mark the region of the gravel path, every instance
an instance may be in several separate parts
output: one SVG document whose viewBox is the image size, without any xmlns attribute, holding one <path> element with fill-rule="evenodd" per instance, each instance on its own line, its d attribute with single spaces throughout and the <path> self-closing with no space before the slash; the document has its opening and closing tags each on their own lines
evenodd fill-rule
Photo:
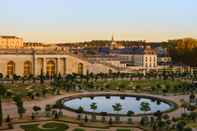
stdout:
<svg viewBox="0 0 197 131">
<path fill-rule="evenodd" d="M 87 128 L 85 127 L 83 128 L 87 131 L 117 131 L 118 128 L 114 127 L 113 127 L 106 129 L 91 128 Z M 66 131 L 73 131 L 73 129 L 78 128 L 82 128 L 84 127 L 79 127 L 79 125 L 75 124 L 70 124 L 69 122 L 68 126 L 69 124 L 69 129 Z M 20 124 L 16 124 L 14 129 L 8 131 L 24 131 L 24 130 L 20 128 Z M 140 129 L 136 128 L 132 128 L 132 131 L 143 131 Z M 46 122 L 43 122 L 37 124 L 40 124 L 39 126 L 43 127 L 40 125 L 44 124 Z M 120 128 L 127 129 L 129 128 L 120 127 Z M 38 123 L 32 123 L 32 124 L 36 124 Z M 26 124 L 21 124 L 24 125 Z M 27 125 L 29 125 L 28 123 Z"/>
<path fill-rule="evenodd" d="M 40 100 L 26 101 L 24 102 L 24 106 L 26 109 L 26 113 L 24 115 L 26 116 L 30 116 L 32 111 L 32 107 L 34 106 L 38 106 L 42 108 L 43 111 L 45 107 L 48 104 L 53 104 L 58 100 L 65 97 L 73 95 L 75 95 L 80 94 L 82 93 L 65 93 L 64 94 L 56 96 L 50 96 L 46 98 L 38 99 Z M 6 117 L 8 113 L 13 119 L 14 116 L 14 118 L 18 117 L 17 110 L 16 106 L 14 102 L 3 102 L 2 107 L 3 105 L 3 111 L 4 117 Z M 187 101 L 188 101 L 188 95 L 168 96 L 152 95 L 140 93 L 130 93 L 132 94 L 143 95 L 154 96 L 171 100 L 175 102 L 179 105 L 180 104 L 180 100 L 183 99 Z M 174 111 L 169 113 L 169 116 L 172 117 L 176 117 L 181 115 L 182 112 L 183 114 L 183 110 L 182 108 L 178 108 L 178 109 Z M 64 114 L 71 117 L 76 117 L 77 114 L 76 113 L 64 110 Z M 104 93 L 104 92 L 98 92 L 94 93 L 92 92 L 84 92 L 81 94 L 91 94 L 89 93 L 93 94 Z M 138 121 L 139 121 L 139 117 L 136 117 L 132 119 Z M 92 131 L 96 129 L 90 129 L 87 131 Z M 122 118 L 122 120 L 128 119 L 126 118 Z M 112 130 L 116 130 L 113 128 L 109 129 Z M 134 131 L 140 131 L 136 129 L 135 129 Z M 121 93 L 119 92 L 112 92 L 115 93 Z M 109 93 L 110 92 L 106 92 L 105 93 Z M 130 92 L 126 92 L 124 93 L 128 93 Z M 125 92 L 120 92 L 123 93 Z M 19 131 L 18 129 L 17 131 Z"/>
<path fill-rule="evenodd" d="M 56 102 L 58 100 L 65 97 L 80 94 L 93 94 L 104 93 L 102 92 L 98 92 L 94 93 L 90 92 L 85 92 L 81 93 L 65 93 L 61 95 L 55 96 L 49 96 L 49 97 L 36 100 L 29 101 L 25 101 L 24 104 L 25 109 L 26 107 L 26 111 L 25 115 L 31 115 L 33 105 L 34 106 L 40 106 L 44 111 L 45 106 L 48 104 L 52 104 Z M 16 106 L 14 102 L 3 102 L 3 111 L 4 117 L 6 117 L 8 113 L 11 117 L 18 117 L 17 110 Z M 143 95 L 154 96 L 171 100 L 177 103 L 178 104 L 180 104 L 180 99 L 184 99 L 184 100 L 188 101 L 188 95 L 170 96 L 151 95 L 148 94 L 138 93 L 133 93 L 131 94 Z M 174 111 L 169 113 L 171 117 L 172 116 L 176 116 L 175 117 L 180 115 L 183 111 L 183 110 L 184 109 L 180 108 Z M 67 115 L 67 111 L 65 111 L 66 115 L 73 116 L 75 113 L 74 114 L 69 112 Z M 112 92 L 115 93 L 119 93 L 117 92 Z M 108 91 L 107 93 L 109 93 Z M 127 91 L 126 93 L 128 93 Z"/>
</svg>

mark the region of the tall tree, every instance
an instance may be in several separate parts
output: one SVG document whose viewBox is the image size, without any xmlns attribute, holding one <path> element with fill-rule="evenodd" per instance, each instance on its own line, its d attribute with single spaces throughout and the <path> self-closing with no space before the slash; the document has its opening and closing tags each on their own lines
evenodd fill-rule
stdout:
<svg viewBox="0 0 197 131">
<path fill-rule="evenodd" d="M 151 110 L 150 105 L 148 102 L 141 102 L 140 105 L 140 110 L 144 112 L 144 114 L 149 111 Z"/>
<path fill-rule="evenodd" d="M 173 62 L 175 62 L 179 64 L 194 66 L 197 66 L 197 61 L 196 63 L 197 59 L 196 57 L 197 55 L 197 41 L 196 39 L 188 38 L 183 38 L 185 39 L 169 40 L 168 43 L 169 43 L 168 46 L 168 51 L 170 55 L 172 58 Z M 191 59 L 192 58 L 194 59 Z"/>
<path fill-rule="evenodd" d="M 21 119 L 23 116 L 23 115 L 26 111 L 24 107 L 22 99 L 20 95 L 17 95 L 13 97 L 13 99 L 15 102 L 17 107 L 17 111 Z"/>
<path fill-rule="evenodd" d="M 0 85 L 0 126 L 2 126 L 3 121 L 3 117 L 2 104 L 2 99 L 6 92 L 6 88 L 1 84 Z"/>
<path fill-rule="evenodd" d="M 80 106 L 77 111 L 78 115 L 78 120 L 82 119 L 81 118 L 81 114 L 84 112 L 84 108 L 81 106 Z"/>
<path fill-rule="evenodd" d="M 59 75 L 58 77 L 54 77 L 52 84 L 52 85 L 54 89 L 54 93 L 58 95 L 60 94 L 60 90 L 64 83 L 63 82 L 63 81 Z"/>
<path fill-rule="evenodd" d="M 94 102 L 90 104 L 90 107 L 94 112 L 95 113 L 95 112 L 97 108 L 97 104 Z M 93 114 L 92 115 L 92 120 L 94 121 L 96 119 L 95 114 Z"/>
<path fill-rule="evenodd" d="M 121 121 L 120 120 L 120 116 L 118 115 L 119 113 L 122 109 L 122 105 L 119 103 L 114 103 L 116 104 L 112 105 L 114 111 L 117 112 L 116 119 L 117 122 Z"/>
<path fill-rule="evenodd" d="M 40 78 L 40 83 L 43 84 L 44 82 L 44 76 L 43 69 L 41 69 Z"/>
<path fill-rule="evenodd" d="M 190 104 L 183 99 L 180 100 L 181 106 L 183 109 L 184 113 L 185 113 L 187 108 L 188 108 Z"/>
</svg>

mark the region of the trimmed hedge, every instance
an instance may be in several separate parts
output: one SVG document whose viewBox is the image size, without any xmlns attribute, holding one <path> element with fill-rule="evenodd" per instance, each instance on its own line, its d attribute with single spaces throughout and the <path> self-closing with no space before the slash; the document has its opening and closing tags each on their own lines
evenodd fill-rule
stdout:
<svg viewBox="0 0 197 131">
<path fill-rule="evenodd" d="M 85 131 L 85 129 L 81 128 L 77 128 L 73 129 L 73 131 Z"/>
<path fill-rule="evenodd" d="M 39 124 L 35 124 L 21 125 L 20 127 L 26 131 L 64 131 L 68 129 L 69 127 L 68 125 L 64 123 L 50 122 L 48 123 L 46 123 L 41 126 L 41 127 L 40 129 Z"/>
<path fill-rule="evenodd" d="M 122 128 L 118 128 L 120 129 L 117 129 L 117 131 L 133 131 L 130 129 Z"/>
</svg>

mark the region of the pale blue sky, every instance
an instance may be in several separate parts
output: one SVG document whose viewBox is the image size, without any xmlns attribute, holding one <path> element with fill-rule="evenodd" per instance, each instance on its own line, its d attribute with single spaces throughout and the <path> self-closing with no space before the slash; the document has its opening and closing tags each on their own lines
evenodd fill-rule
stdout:
<svg viewBox="0 0 197 131">
<path fill-rule="evenodd" d="M 57 42 L 63 42 L 80 41 L 96 39 L 110 39 L 112 34 L 114 34 L 116 39 L 131 40 L 138 40 L 157 41 L 183 37 L 192 37 L 197 38 L 197 0 L 0 0 L 0 35 L 17 35 L 23 37 L 28 41 Z"/>
</svg>

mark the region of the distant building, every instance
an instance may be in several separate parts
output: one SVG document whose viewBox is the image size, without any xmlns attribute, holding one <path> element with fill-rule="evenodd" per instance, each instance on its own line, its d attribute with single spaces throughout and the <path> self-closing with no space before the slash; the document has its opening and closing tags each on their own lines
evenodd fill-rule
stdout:
<svg viewBox="0 0 197 131">
<path fill-rule="evenodd" d="M 0 36 L 0 48 L 22 48 L 23 46 L 23 39 L 15 36 Z"/>
<path fill-rule="evenodd" d="M 118 68 L 128 68 L 135 67 L 136 71 L 138 69 L 150 70 L 148 69 L 157 69 L 157 54 L 154 49 L 153 50 L 150 46 L 146 46 L 144 47 L 126 48 L 119 48 L 111 49 L 104 47 L 106 48 L 100 48 L 99 50 L 99 54 L 93 55 L 86 55 L 84 56 L 93 62 L 107 63 Z"/>
<path fill-rule="evenodd" d="M 122 51 L 119 56 L 120 57 L 120 61 L 121 61 L 129 66 L 137 66 L 142 67 L 148 69 L 155 69 L 157 66 L 157 55 L 155 51 L 149 46 L 147 46 L 143 48 L 126 48 L 123 50 Z"/>
<path fill-rule="evenodd" d="M 156 47 L 158 48 L 155 48 L 155 50 L 158 56 L 158 65 L 163 66 L 170 66 L 172 63 L 172 59 L 169 55 L 168 50 L 167 52 L 167 48 L 160 47 Z"/>
<path fill-rule="evenodd" d="M 111 45 L 110 44 L 110 49 L 117 49 L 124 48 L 123 44 L 121 43 L 116 42 L 114 38 L 114 36 L 112 36 Z"/>
<path fill-rule="evenodd" d="M 162 55 L 158 55 L 158 64 L 162 66 L 170 66 L 172 63 L 172 58 L 169 56 Z"/>
</svg>

